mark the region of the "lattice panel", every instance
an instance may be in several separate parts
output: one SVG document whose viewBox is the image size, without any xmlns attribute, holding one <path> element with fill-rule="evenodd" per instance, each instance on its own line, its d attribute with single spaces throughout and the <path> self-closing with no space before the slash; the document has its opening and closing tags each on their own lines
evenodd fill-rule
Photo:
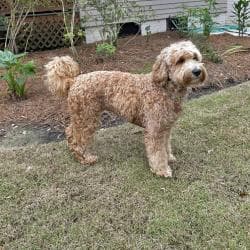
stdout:
<svg viewBox="0 0 250 250">
<path fill-rule="evenodd" d="M 49 16 L 39 16 L 27 18 L 25 25 L 20 33 L 17 38 L 17 46 L 19 51 L 24 50 L 26 46 L 28 38 L 29 38 L 27 49 L 29 51 L 42 50 L 55 48 L 62 47 L 67 45 L 64 39 L 64 34 L 65 30 L 64 28 L 63 17 L 60 15 L 53 15 Z M 76 22 L 76 26 L 80 23 L 80 18 L 78 17 Z M 32 29 L 30 23 L 33 21 Z"/>
<path fill-rule="evenodd" d="M 0 0 L 0 15 L 4 15 L 8 13 L 9 13 L 10 10 L 9 5 L 7 2 L 7 0 Z"/>
<path fill-rule="evenodd" d="M 57 11 L 62 10 L 61 0 L 52 0 L 48 2 L 48 0 L 41 0 L 39 5 L 37 6 L 36 7 L 34 11 L 37 12 L 43 12 L 56 10 Z M 8 4 L 8 0 L 0 0 L 0 15 L 9 15 L 10 13 L 10 5 Z M 72 6 L 72 0 L 64 0 L 65 7 L 66 9 L 70 9 Z"/>
<path fill-rule="evenodd" d="M 39 12 L 43 11 L 43 12 L 47 11 L 58 10 L 62 10 L 62 7 L 61 0 L 51 0 L 48 5 L 48 1 L 46 0 L 42 0 L 40 6 L 35 7 L 35 12 Z M 72 2 L 74 1 L 70 0 L 64 0 L 64 4 L 66 9 L 71 9 L 72 7 Z"/>
</svg>

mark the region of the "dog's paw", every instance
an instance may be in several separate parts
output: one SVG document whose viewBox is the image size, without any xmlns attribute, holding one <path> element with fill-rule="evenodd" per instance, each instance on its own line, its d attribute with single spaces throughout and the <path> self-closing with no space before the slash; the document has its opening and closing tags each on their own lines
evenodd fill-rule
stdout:
<svg viewBox="0 0 250 250">
<path fill-rule="evenodd" d="M 81 159 L 81 163 L 85 165 L 85 164 L 90 165 L 92 165 L 96 163 L 98 159 L 98 157 L 94 155 L 89 154 L 85 154 L 82 160 Z"/>
<path fill-rule="evenodd" d="M 176 161 L 176 157 L 172 154 L 170 154 L 169 157 L 168 161 L 171 163 L 177 162 Z"/>
<path fill-rule="evenodd" d="M 168 169 L 161 170 L 157 170 L 151 169 L 152 172 L 158 176 L 167 178 L 168 176 L 169 178 L 172 177 L 172 172 L 171 168 L 166 168 Z"/>
</svg>

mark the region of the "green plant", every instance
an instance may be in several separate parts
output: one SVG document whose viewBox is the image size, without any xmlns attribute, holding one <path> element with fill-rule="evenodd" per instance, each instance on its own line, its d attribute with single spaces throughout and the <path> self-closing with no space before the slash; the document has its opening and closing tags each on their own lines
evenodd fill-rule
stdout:
<svg viewBox="0 0 250 250">
<path fill-rule="evenodd" d="M 244 30 L 247 26 L 247 24 L 246 24 L 249 19 L 249 12 L 250 14 L 249 5 L 250 4 L 249 0 L 239 0 L 233 4 L 233 11 L 232 13 L 236 16 L 237 20 L 236 20 L 238 25 L 239 35 L 239 36 L 243 36 L 244 32 Z"/>
<path fill-rule="evenodd" d="M 151 30 L 151 26 L 149 25 L 145 27 L 146 35 L 146 41 L 149 42 L 150 37 L 152 33 Z"/>
<path fill-rule="evenodd" d="M 76 60 L 79 61 L 78 54 L 78 53 L 75 47 L 75 41 L 79 38 L 85 37 L 84 36 L 85 34 L 84 33 L 79 26 L 80 25 L 76 25 L 75 18 L 76 20 L 76 12 L 79 7 L 78 4 L 79 4 L 78 0 L 71 0 L 71 11 L 65 10 L 65 4 L 69 2 L 70 1 L 63 0 L 59 0 L 61 1 L 63 18 L 64 22 L 65 31 L 64 38 L 66 42 L 69 42 L 72 53 Z M 82 20 L 83 22 L 86 20 Z"/>
<path fill-rule="evenodd" d="M 206 44 L 202 46 L 204 47 L 200 49 L 202 50 L 204 56 L 209 60 L 214 63 L 222 63 L 223 61 L 222 59 L 218 54 L 213 48 L 210 44 Z"/>
<path fill-rule="evenodd" d="M 191 31 L 190 30 L 188 27 L 188 16 L 189 16 L 188 14 L 184 12 L 185 13 L 179 13 L 175 16 L 176 17 L 172 19 L 172 21 L 174 25 L 177 29 L 180 34 L 185 36 L 187 34 Z"/>
<path fill-rule="evenodd" d="M 101 34 L 103 41 L 107 41 L 108 43 L 117 47 L 118 36 L 125 20 L 129 20 L 138 24 L 140 24 L 147 19 L 149 15 L 147 14 L 146 10 L 150 10 L 150 7 L 146 8 L 138 5 L 136 1 L 126 0 L 87 0 L 86 6 L 94 8 L 98 12 L 99 16 L 95 21 L 99 22 L 101 17 L 103 28 Z"/>
<path fill-rule="evenodd" d="M 222 59 L 214 49 L 213 47 L 209 42 L 206 36 L 197 33 L 193 33 L 191 39 L 193 42 L 199 49 L 206 59 L 207 59 L 214 63 L 222 63 L 223 60 Z"/>
<path fill-rule="evenodd" d="M 103 44 L 98 44 L 96 48 L 96 51 L 97 55 L 106 57 L 110 57 L 114 55 L 116 51 L 116 47 L 113 45 L 106 43 L 101 43 Z"/>
<path fill-rule="evenodd" d="M 24 64 L 22 60 L 26 53 L 16 55 L 12 53 L 13 52 L 7 50 L 3 51 L 0 50 L 0 68 L 2 68 L 5 70 L 4 75 L 0 77 L 7 82 L 8 88 L 8 92 L 15 97 L 21 98 L 25 96 L 26 89 L 25 87 L 27 78 L 34 75 L 36 71 L 33 61 L 30 61 Z"/>
<path fill-rule="evenodd" d="M 5 26 L 6 24 L 6 20 L 5 16 L 1 16 L 0 14 L 0 26 Z"/>
<path fill-rule="evenodd" d="M 205 36 L 209 36 L 215 23 L 213 19 L 216 14 L 216 4 L 217 4 L 215 0 L 204 0 L 207 4 L 207 6 L 202 8 L 188 8 L 184 6 L 183 7 L 184 11 L 181 13 L 177 14 L 176 19 L 174 22 L 175 25 L 180 32 L 186 35 L 187 34 L 192 36 L 192 34 L 196 32 L 196 29 L 200 26 L 202 26 L 203 34 Z"/>
</svg>

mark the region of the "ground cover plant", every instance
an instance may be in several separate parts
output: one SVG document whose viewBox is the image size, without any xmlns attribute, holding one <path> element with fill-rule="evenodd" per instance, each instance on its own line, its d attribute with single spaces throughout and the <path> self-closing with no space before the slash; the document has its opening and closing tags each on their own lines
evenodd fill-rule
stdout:
<svg viewBox="0 0 250 250">
<path fill-rule="evenodd" d="M 178 160 L 174 165 L 174 178 L 169 180 L 158 178 L 149 172 L 143 147 L 142 130 L 137 127 L 125 125 L 99 131 L 94 146 L 100 156 L 100 162 L 93 166 L 83 166 L 74 161 L 68 150 L 65 142 L 35 145 L 10 144 L 7 136 L 1 140 L 0 153 L 1 160 L 0 165 L 0 245 L 7 249 L 21 248 L 26 249 L 73 249 L 77 248 L 134 249 L 249 249 L 249 211 L 250 207 L 249 198 L 250 131 L 249 127 L 250 119 L 249 113 L 250 85 L 247 83 L 215 93 L 186 103 L 183 115 L 176 127 L 173 140 L 174 150 Z M 15 134 L 23 134 L 17 131 L 9 136 L 14 142 Z"/>
<path fill-rule="evenodd" d="M 100 43 L 102 44 L 98 44 L 96 48 L 96 54 L 101 57 L 111 57 L 115 54 L 116 50 L 116 47 L 115 46 L 108 43 Z"/>
</svg>

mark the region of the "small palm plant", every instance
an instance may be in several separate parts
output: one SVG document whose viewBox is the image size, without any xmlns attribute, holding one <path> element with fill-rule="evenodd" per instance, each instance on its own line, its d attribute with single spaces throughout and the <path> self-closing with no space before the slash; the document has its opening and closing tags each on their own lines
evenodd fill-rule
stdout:
<svg viewBox="0 0 250 250">
<path fill-rule="evenodd" d="M 0 68 L 4 68 L 4 73 L 0 78 L 6 81 L 8 87 L 8 91 L 12 97 L 17 97 L 15 98 L 21 99 L 25 97 L 26 89 L 25 87 L 27 79 L 32 76 L 36 73 L 36 70 L 35 65 L 33 61 L 30 61 L 26 63 L 23 63 L 22 59 L 26 56 L 26 53 L 16 55 L 12 53 L 13 52 L 7 50 L 3 51 L 0 50 Z"/>
<path fill-rule="evenodd" d="M 249 20 L 250 16 L 249 17 L 250 11 L 249 6 L 250 8 L 250 4 L 249 0 L 239 0 L 233 4 L 233 14 L 236 16 L 237 20 L 238 28 L 239 32 L 239 36 L 243 36 L 244 32 L 244 30 L 246 27 L 247 21 Z"/>
</svg>

